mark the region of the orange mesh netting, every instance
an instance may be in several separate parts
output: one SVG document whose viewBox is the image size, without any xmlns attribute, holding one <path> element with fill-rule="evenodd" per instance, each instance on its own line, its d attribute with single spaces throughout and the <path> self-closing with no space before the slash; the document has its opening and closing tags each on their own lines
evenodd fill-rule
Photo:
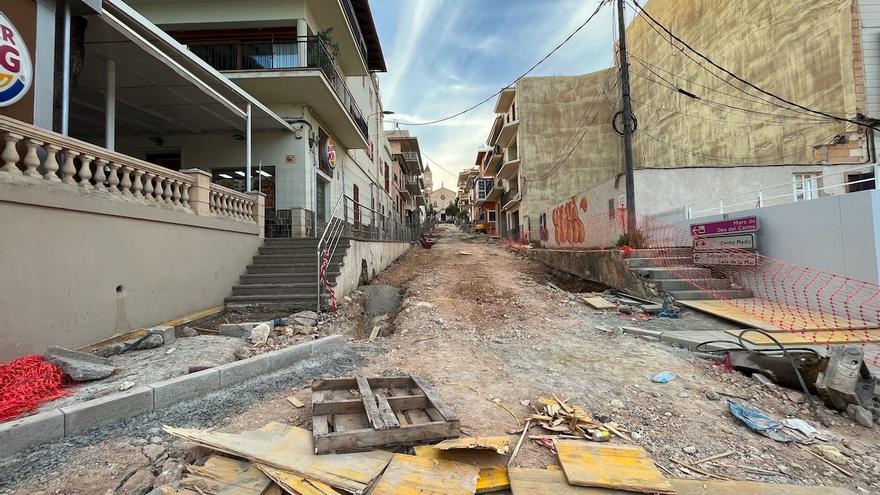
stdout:
<svg viewBox="0 0 880 495">
<path fill-rule="evenodd" d="M 41 403 L 65 396 L 68 392 L 62 389 L 63 374 L 57 367 L 45 361 L 43 357 L 38 355 L 26 355 L 6 363 L 0 364 L 0 421 L 4 421 L 18 416 L 34 409 Z"/>
</svg>

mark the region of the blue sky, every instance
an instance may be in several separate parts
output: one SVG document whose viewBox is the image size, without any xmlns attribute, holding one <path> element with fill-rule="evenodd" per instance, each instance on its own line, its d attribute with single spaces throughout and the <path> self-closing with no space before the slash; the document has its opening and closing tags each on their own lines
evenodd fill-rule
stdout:
<svg viewBox="0 0 880 495">
<path fill-rule="evenodd" d="M 432 120 L 463 110 L 504 87 L 530 67 L 566 37 L 594 11 L 600 0 L 370 0 L 389 72 L 380 75 L 380 89 L 385 109 L 397 112 L 394 116 L 386 117 L 386 128 L 391 118 L 406 121 Z M 425 153 L 453 174 L 473 164 L 477 148 L 484 143 L 493 117 L 494 99 L 470 113 L 439 125 L 411 127 Z M 612 26 L 615 19 L 613 6 L 609 5 L 590 23 L 532 74 L 538 76 L 583 74 L 611 66 Z M 456 178 L 428 162 L 434 174 L 434 187 L 439 188 L 442 183 L 454 191 Z"/>
</svg>

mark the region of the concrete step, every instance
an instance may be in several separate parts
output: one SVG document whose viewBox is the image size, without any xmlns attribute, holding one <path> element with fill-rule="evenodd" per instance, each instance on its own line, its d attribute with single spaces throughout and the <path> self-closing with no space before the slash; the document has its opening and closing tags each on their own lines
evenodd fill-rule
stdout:
<svg viewBox="0 0 880 495">
<path fill-rule="evenodd" d="M 739 289 L 736 290 L 730 289 L 724 290 L 714 290 L 710 293 L 699 290 L 676 290 L 668 291 L 678 300 L 702 300 L 725 299 L 742 299 L 754 296 L 749 290 Z"/>
<path fill-rule="evenodd" d="M 258 295 L 232 296 L 225 299 L 226 309 L 258 308 L 281 309 L 292 309 L 296 310 L 307 309 L 315 309 L 317 302 L 316 294 L 310 295 Z M 326 301 L 326 295 L 322 298 Z"/>
<path fill-rule="evenodd" d="M 698 286 L 705 289 L 731 289 L 731 281 L 724 279 L 708 278 L 710 279 L 652 279 L 652 282 L 655 283 L 660 290 L 668 291 L 683 290 L 698 290 Z"/>
<path fill-rule="evenodd" d="M 274 263 L 256 264 L 248 265 L 246 275 L 265 274 L 282 274 L 299 273 L 304 274 L 313 273 L 317 274 L 318 267 L 315 261 L 304 263 Z M 328 272 L 339 272 L 342 265 L 344 265 L 340 262 L 331 261 L 328 268 Z"/>
<path fill-rule="evenodd" d="M 285 248 L 271 248 L 261 247 L 255 256 L 287 256 L 308 259 L 314 259 L 317 255 L 317 251 L 313 249 Z M 333 254 L 334 257 L 341 257 L 345 255 L 348 249 L 340 246 Z"/>
<path fill-rule="evenodd" d="M 233 286 L 233 296 L 265 295 L 278 296 L 290 295 L 317 296 L 318 286 L 316 281 L 312 283 L 265 284 L 255 284 L 239 285 Z"/>
<path fill-rule="evenodd" d="M 265 238 L 263 245 L 267 247 L 292 247 L 317 246 L 320 239 L 312 238 Z M 346 246 L 350 245 L 351 239 L 346 237 L 343 237 L 338 240 L 338 245 L 342 246 Z"/>
<path fill-rule="evenodd" d="M 308 272 L 278 273 L 244 274 L 240 279 L 240 285 L 281 284 L 317 283 L 317 269 Z M 334 280 L 341 273 L 337 271 L 327 272 L 327 279 Z"/>
<path fill-rule="evenodd" d="M 264 255 L 258 254 L 253 257 L 252 263 L 256 265 L 269 264 L 296 264 L 300 263 L 305 264 L 316 264 L 318 258 L 316 254 L 312 253 L 313 254 L 293 255 Z M 331 263 L 336 262 L 341 262 L 344 257 L 345 253 L 341 252 L 336 252 L 331 258 Z"/>
<path fill-rule="evenodd" d="M 632 270 L 636 275 L 646 279 L 654 280 L 655 279 L 674 279 L 678 278 L 691 279 L 703 279 L 712 278 L 711 271 L 706 268 L 691 267 L 687 266 L 677 267 L 658 267 L 636 268 Z"/>
<path fill-rule="evenodd" d="M 631 268 L 636 268 L 664 266 L 687 266 L 692 262 L 692 258 L 680 256 L 670 256 L 668 257 L 652 257 L 626 258 L 627 265 Z"/>
</svg>

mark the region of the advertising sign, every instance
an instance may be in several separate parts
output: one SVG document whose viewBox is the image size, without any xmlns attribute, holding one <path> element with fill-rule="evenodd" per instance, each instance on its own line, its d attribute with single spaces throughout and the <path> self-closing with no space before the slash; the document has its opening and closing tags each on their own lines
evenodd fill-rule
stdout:
<svg viewBox="0 0 880 495">
<path fill-rule="evenodd" d="M 738 234 L 734 235 L 704 238 L 706 237 L 695 237 L 693 240 L 693 246 L 695 251 L 706 251 L 730 249 L 735 249 L 752 250 L 756 249 L 756 234 Z"/>
<path fill-rule="evenodd" d="M 754 216 L 723 220 L 697 224 L 691 224 L 690 229 L 692 236 L 696 237 L 753 232 L 757 232 L 759 228 L 758 218 Z"/>
<path fill-rule="evenodd" d="M 0 12 L 0 107 L 7 107 L 17 102 L 27 94 L 32 84 L 33 76 L 33 67 L 28 49 L 24 40 L 10 20 L 4 13 Z"/>
<path fill-rule="evenodd" d="M 748 252 L 735 252 L 716 251 L 712 252 L 697 252 L 693 253 L 693 259 L 695 264 L 702 265 L 719 265 L 742 266 L 757 266 L 757 254 Z"/>
</svg>

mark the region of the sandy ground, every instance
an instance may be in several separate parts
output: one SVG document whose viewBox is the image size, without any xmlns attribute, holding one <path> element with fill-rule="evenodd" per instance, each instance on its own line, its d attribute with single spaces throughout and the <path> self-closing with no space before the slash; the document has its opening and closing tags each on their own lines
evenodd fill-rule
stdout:
<svg viewBox="0 0 880 495">
<path fill-rule="evenodd" d="M 438 228 L 439 243 L 432 250 L 413 249 L 378 277 L 376 282 L 402 288 L 405 301 L 393 321 L 393 333 L 371 342 L 365 339 L 364 295 L 356 293 L 342 300 L 339 311 L 321 326 L 321 333 L 343 333 L 352 340 L 353 355 L 346 358 L 347 365 L 334 367 L 337 373 L 366 375 L 417 374 L 429 380 L 459 415 L 464 434 L 503 434 L 516 429 L 538 396 L 556 394 L 582 406 L 597 419 L 616 422 L 673 477 L 703 477 L 680 468 L 673 460 L 690 462 L 731 450 L 733 455 L 699 465 L 703 470 L 737 479 L 850 487 L 860 493 L 877 493 L 880 488 L 880 432 L 857 425 L 841 415 L 832 415 L 833 425 L 823 432 L 841 453 L 847 475 L 809 454 L 810 447 L 779 443 L 750 431 L 729 414 L 725 400 L 709 400 L 706 391 L 726 392 L 748 398 L 742 402 L 780 419 L 788 414 L 819 426 L 797 392 L 767 386 L 682 350 L 628 336 L 602 332 L 596 326 L 632 325 L 633 318 L 595 311 L 544 285 L 552 278 L 542 266 L 479 238 L 469 238 L 450 225 Z M 17 480 L 14 493 L 101 493 L 118 485 L 131 470 L 106 468 L 122 451 L 144 464 L 140 448 L 126 440 L 150 437 L 140 432 L 87 443 L 69 454 L 68 461 L 52 465 L 51 481 L 25 476 Z M 311 392 L 300 382 L 290 382 L 272 393 L 233 400 L 236 405 L 204 421 L 197 419 L 185 422 L 232 432 L 256 428 L 271 420 L 310 427 L 309 408 L 295 409 L 284 399 L 292 393 L 308 405 Z M 678 325 L 709 330 L 730 328 L 729 324 L 687 311 L 682 320 L 639 322 L 642 327 Z M 546 448 L 527 440 L 513 465 L 539 467 L 555 463 L 555 458 Z M 181 442 L 162 439 L 167 454 L 177 463 L 194 456 Z M 654 384 L 646 377 L 668 369 L 679 376 L 667 384 Z M 110 477 L 97 492 L 95 478 Z M 533 427 L 530 434 L 546 434 L 540 427 Z"/>
</svg>

